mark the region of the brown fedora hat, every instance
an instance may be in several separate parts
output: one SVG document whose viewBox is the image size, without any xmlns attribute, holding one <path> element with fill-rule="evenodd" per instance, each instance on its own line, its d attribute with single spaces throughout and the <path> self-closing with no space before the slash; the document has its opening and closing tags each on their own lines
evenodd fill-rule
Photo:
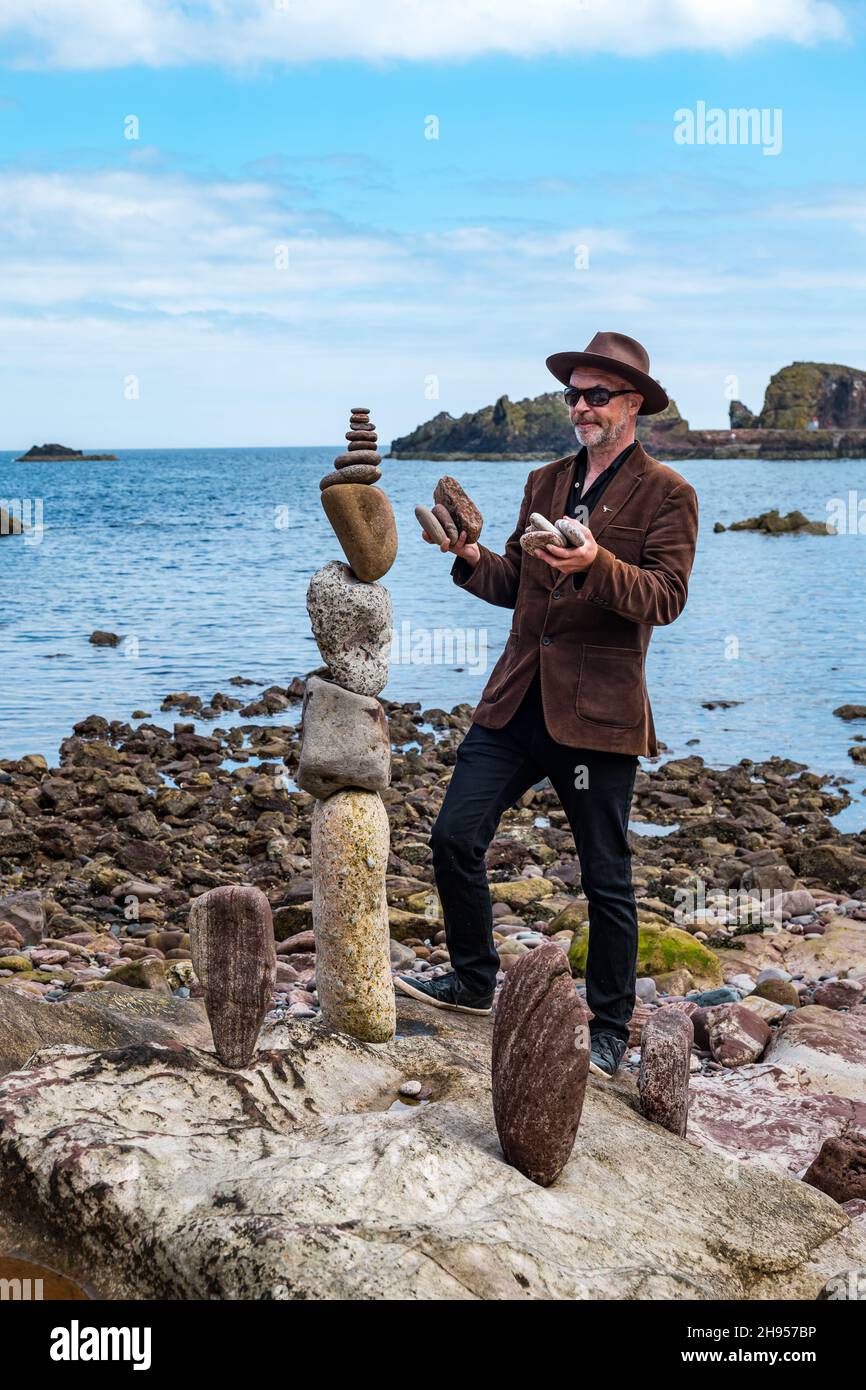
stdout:
<svg viewBox="0 0 866 1390">
<path fill-rule="evenodd" d="M 596 367 L 620 376 L 632 383 L 644 398 L 639 413 L 643 415 L 654 414 L 664 410 L 670 401 L 665 391 L 649 373 L 649 356 L 645 348 L 636 340 L 623 334 L 599 332 L 594 335 L 584 352 L 560 352 L 547 357 L 546 364 L 553 375 L 567 387 L 572 371 L 578 367 Z"/>
</svg>

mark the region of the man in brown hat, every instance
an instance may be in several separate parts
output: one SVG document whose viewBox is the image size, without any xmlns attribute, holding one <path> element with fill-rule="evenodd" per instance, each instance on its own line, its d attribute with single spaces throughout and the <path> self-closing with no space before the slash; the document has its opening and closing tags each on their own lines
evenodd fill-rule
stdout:
<svg viewBox="0 0 866 1390">
<path fill-rule="evenodd" d="M 675 471 L 650 457 L 634 436 L 638 416 L 662 412 L 669 398 L 650 374 L 646 349 L 626 335 L 598 332 L 583 352 L 562 352 L 547 358 L 548 369 L 561 381 L 579 450 L 529 473 L 516 526 L 501 555 L 466 541 L 466 533 L 440 547 L 456 554 L 451 573 L 455 583 L 490 603 L 515 610 L 511 631 L 473 714 L 431 837 L 436 884 L 442 907 L 452 971 L 430 981 L 398 976 L 397 989 L 438 1007 L 489 1014 L 499 966 L 484 856 L 503 813 L 540 779 L 549 778 L 567 814 L 579 857 L 582 888 L 588 900 L 589 932 L 586 983 L 591 1019 L 593 1071 L 613 1076 L 625 1051 L 634 1000 L 638 936 L 627 829 L 638 758 L 658 752 L 645 678 L 645 656 L 653 628 L 673 622 L 685 606 L 699 523 L 695 490 Z M 584 544 L 524 553 L 519 540 L 535 511 L 554 523 L 571 516 Z"/>
</svg>

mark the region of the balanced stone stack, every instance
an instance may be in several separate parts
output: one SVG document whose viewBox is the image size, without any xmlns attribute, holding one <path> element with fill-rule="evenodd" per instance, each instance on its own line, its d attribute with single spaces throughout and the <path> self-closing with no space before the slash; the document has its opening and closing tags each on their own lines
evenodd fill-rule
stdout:
<svg viewBox="0 0 866 1390">
<path fill-rule="evenodd" d="M 312 816 L 311 847 L 317 992 L 324 1020 L 336 1029 L 368 1042 L 386 1041 L 395 1034 L 396 1012 L 390 965 L 388 913 L 385 884 L 389 847 L 389 824 L 380 792 L 390 785 L 391 748 L 387 719 L 377 696 L 386 683 L 393 622 L 390 594 L 377 580 L 391 568 L 397 551 L 396 523 L 389 499 L 375 484 L 381 476 L 374 429 L 367 408 L 352 409 L 346 452 L 335 459 L 335 469 L 320 480 L 322 505 L 344 552 L 345 561 L 331 560 L 313 575 L 307 593 L 307 610 L 327 675 L 308 677 L 302 709 L 298 785 L 318 799 Z"/>
</svg>

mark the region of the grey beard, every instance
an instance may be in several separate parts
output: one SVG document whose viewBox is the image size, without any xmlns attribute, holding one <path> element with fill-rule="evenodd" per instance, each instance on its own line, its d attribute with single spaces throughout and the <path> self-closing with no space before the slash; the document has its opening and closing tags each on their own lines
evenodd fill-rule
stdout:
<svg viewBox="0 0 866 1390">
<path fill-rule="evenodd" d="M 606 427 L 595 424 L 589 427 L 595 429 L 601 429 L 601 436 L 594 440 L 592 447 L 596 448 L 603 447 L 617 442 L 624 432 L 628 421 L 613 422 Z M 574 426 L 575 436 L 579 444 L 583 445 L 579 432 L 579 426 Z"/>
</svg>

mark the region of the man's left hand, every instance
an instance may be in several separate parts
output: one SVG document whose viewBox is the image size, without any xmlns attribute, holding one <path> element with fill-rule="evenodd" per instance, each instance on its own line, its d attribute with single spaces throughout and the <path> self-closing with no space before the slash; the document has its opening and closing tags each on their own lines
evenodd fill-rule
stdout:
<svg viewBox="0 0 866 1390">
<path fill-rule="evenodd" d="M 573 524 L 584 537 L 583 547 L 562 547 L 556 544 L 551 544 L 536 552 L 537 557 L 544 559 L 550 566 L 566 574 L 586 571 L 593 563 L 598 552 L 597 542 L 587 527 L 571 519 Z"/>
</svg>

